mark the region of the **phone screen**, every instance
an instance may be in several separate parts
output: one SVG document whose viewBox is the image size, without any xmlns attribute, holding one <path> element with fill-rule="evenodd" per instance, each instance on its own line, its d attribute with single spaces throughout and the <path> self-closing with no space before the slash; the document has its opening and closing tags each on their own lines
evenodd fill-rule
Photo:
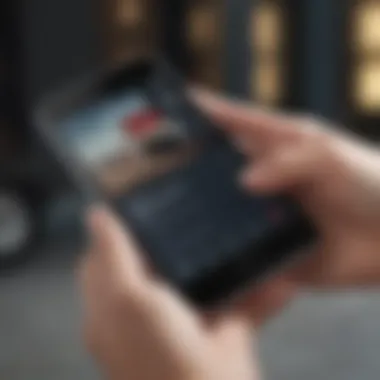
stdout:
<svg viewBox="0 0 380 380">
<path fill-rule="evenodd" d="M 274 230 L 286 225 L 296 212 L 292 204 L 281 199 L 253 196 L 240 188 L 237 179 L 244 162 L 240 154 L 224 141 L 213 137 L 198 139 L 191 134 L 192 127 L 186 120 L 169 115 L 153 105 L 144 91 L 138 88 L 127 88 L 92 100 L 75 108 L 62 122 L 58 129 L 65 147 L 79 164 L 91 173 L 101 191 L 141 234 L 140 238 L 149 248 L 149 253 L 164 272 L 178 284 L 184 284 L 200 275 L 217 269 L 221 265 L 238 259 L 254 241 L 270 237 Z"/>
</svg>

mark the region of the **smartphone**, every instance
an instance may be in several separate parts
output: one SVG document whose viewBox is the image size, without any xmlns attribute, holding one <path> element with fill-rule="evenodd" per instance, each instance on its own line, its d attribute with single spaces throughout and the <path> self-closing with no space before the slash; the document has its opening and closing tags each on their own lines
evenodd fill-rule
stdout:
<svg viewBox="0 0 380 380">
<path fill-rule="evenodd" d="M 121 218 L 135 235 L 146 253 L 147 259 L 166 280 L 196 305 L 208 307 L 229 299 L 269 274 L 293 258 L 300 249 L 309 245 L 315 238 L 314 228 L 297 204 L 287 197 L 262 197 L 249 194 L 238 185 L 237 177 L 245 163 L 244 158 L 234 147 L 220 129 L 187 98 L 184 78 L 164 59 L 147 59 L 126 64 L 120 67 L 97 72 L 52 95 L 37 108 L 36 123 L 40 134 L 55 158 L 59 161 L 70 179 L 89 202 L 105 201 Z"/>
</svg>

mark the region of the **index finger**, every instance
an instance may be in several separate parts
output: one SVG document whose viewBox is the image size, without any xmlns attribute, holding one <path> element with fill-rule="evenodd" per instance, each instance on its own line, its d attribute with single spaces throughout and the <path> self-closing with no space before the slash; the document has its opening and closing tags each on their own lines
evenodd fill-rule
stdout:
<svg viewBox="0 0 380 380">
<path fill-rule="evenodd" d="M 190 91 L 191 97 L 201 110 L 212 117 L 222 128 L 228 132 L 249 135 L 254 138 L 268 140 L 291 137 L 297 133 L 297 128 L 293 120 L 290 116 L 276 112 L 265 110 L 264 108 L 251 106 L 238 101 L 229 100 L 202 90 L 192 90 Z"/>
</svg>

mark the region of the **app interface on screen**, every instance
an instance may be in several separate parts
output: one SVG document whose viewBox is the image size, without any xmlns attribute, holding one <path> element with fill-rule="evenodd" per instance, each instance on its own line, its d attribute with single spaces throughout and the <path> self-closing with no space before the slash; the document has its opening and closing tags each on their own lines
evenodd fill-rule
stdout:
<svg viewBox="0 0 380 380">
<path fill-rule="evenodd" d="M 61 128 L 63 140 L 73 155 L 95 175 L 103 191 L 117 202 L 118 207 L 138 223 L 153 251 L 179 279 L 189 278 L 203 268 L 209 269 L 247 247 L 253 239 L 276 225 L 286 222 L 289 211 L 280 200 L 253 197 L 243 192 L 237 184 L 237 178 L 242 164 L 240 155 L 223 145 L 210 146 L 205 149 L 187 141 L 181 126 L 150 105 L 143 93 L 137 90 L 128 90 L 77 110 L 63 122 Z M 184 139 L 181 149 L 158 154 L 151 152 L 145 148 L 157 139 L 169 138 L 175 136 Z"/>
<path fill-rule="evenodd" d="M 189 158 L 190 153 L 193 149 L 186 144 L 184 129 L 180 125 L 164 115 L 158 110 L 151 106 L 143 92 L 138 90 L 129 90 L 110 96 L 106 99 L 96 101 L 76 111 L 64 121 L 60 129 L 65 145 L 78 161 L 94 174 L 106 194 L 116 197 L 135 187 L 176 167 Z M 152 152 L 147 148 L 164 141 L 174 139 L 181 141 L 181 149 L 169 149 L 159 154 Z"/>
</svg>

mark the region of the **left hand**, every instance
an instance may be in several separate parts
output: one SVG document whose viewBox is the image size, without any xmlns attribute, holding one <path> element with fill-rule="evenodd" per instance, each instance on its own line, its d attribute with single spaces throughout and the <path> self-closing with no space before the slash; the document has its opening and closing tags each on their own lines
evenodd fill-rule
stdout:
<svg viewBox="0 0 380 380">
<path fill-rule="evenodd" d="M 144 380 L 188 380 L 259 379 L 258 365 L 252 353 L 252 333 L 253 321 L 262 321 L 277 308 L 283 305 L 293 291 L 287 279 L 278 279 L 258 290 L 245 303 L 207 318 L 185 302 L 179 294 L 145 267 L 139 248 L 126 233 L 116 218 L 105 209 L 100 208 L 90 213 L 89 224 L 92 235 L 91 247 L 85 258 L 81 273 L 81 283 L 84 300 L 86 339 L 90 350 L 108 379 L 117 380 L 126 378 Z"/>
</svg>

